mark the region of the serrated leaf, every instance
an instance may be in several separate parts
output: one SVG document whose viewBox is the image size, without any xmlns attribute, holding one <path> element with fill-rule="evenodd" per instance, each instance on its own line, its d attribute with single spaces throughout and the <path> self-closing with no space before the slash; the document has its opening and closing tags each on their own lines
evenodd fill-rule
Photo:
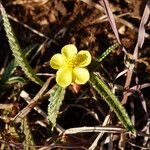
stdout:
<svg viewBox="0 0 150 150">
<path fill-rule="evenodd" d="M 118 118 L 124 126 L 127 129 L 134 135 L 136 135 L 136 131 L 127 113 L 125 109 L 122 105 L 118 99 L 107 86 L 100 78 L 99 76 L 93 73 L 91 75 L 90 82 L 94 89 L 95 88 L 96 90 L 107 103 L 113 111 L 114 111 Z"/>
<path fill-rule="evenodd" d="M 22 69 L 25 73 L 29 79 L 30 79 L 34 82 L 40 85 L 43 85 L 43 82 L 37 77 L 35 73 L 30 66 L 25 56 L 22 51 L 20 46 L 16 38 L 10 23 L 6 12 L 4 8 L 0 2 L 0 7 L 3 20 L 4 30 L 5 28 L 6 36 L 7 36 L 10 47 L 10 49 L 11 49 L 17 63 Z"/>
<path fill-rule="evenodd" d="M 56 85 L 53 90 L 52 90 L 50 95 L 51 95 L 49 99 L 50 102 L 48 106 L 48 119 L 52 125 L 52 130 L 56 125 L 56 121 L 59 111 L 60 107 L 62 104 L 62 102 L 64 98 L 65 92 L 65 88 L 63 88 L 58 85 Z"/>
<path fill-rule="evenodd" d="M 35 144 L 32 133 L 31 132 L 28 119 L 26 118 L 28 117 L 24 117 L 21 122 L 21 128 L 23 132 L 25 135 L 25 139 L 23 143 L 23 144 L 27 146 L 24 147 L 24 150 L 36 150 L 36 148 L 34 146 Z"/>
<path fill-rule="evenodd" d="M 2 76 L 1 81 L 0 79 L 0 83 L 4 83 L 8 81 L 14 71 L 18 64 L 17 63 L 15 60 L 16 59 L 12 59 L 7 66 L 5 70 L 3 75 Z M 27 58 L 34 48 L 35 49 L 38 45 L 37 44 L 33 44 L 28 46 L 24 49 L 23 48 L 23 52 L 26 58 Z"/>
<path fill-rule="evenodd" d="M 103 59 L 104 60 L 113 50 L 119 46 L 119 45 L 120 44 L 116 43 L 114 44 L 107 49 L 101 56 L 92 61 L 91 66 L 90 64 L 90 69 L 93 69 L 91 70 L 95 69 L 94 70 L 97 69 L 98 65 L 99 67 L 100 61 L 101 63 Z"/>
<path fill-rule="evenodd" d="M 107 49 L 101 56 L 96 59 L 96 61 L 100 63 L 103 59 L 105 59 L 113 50 L 119 46 L 119 45 L 120 44 L 116 43 L 114 44 Z"/>
</svg>

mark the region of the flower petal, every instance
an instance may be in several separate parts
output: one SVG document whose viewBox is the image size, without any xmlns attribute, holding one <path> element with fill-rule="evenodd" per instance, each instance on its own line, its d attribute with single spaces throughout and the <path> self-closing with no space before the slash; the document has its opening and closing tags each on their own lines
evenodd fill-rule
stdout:
<svg viewBox="0 0 150 150">
<path fill-rule="evenodd" d="M 91 62 L 91 54 L 88 52 L 90 51 L 82 50 L 76 55 L 75 62 L 77 67 L 84 67 L 90 64 Z"/>
<path fill-rule="evenodd" d="M 58 70 L 56 74 L 56 82 L 62 87 L 66 87 L 70 85 L 72 81 L 72 69 L 66 68 L 62 68 Z"/>
<path fill-rule="evenodd" d="M 62 55 L 66 57 L 66 59 L 73 59 L 73 57 L 77 54 L 77 50 L 76 46 L 72 44 L 67 44 L 69 45 L 65 45 L 61 50 Z"/>
<path fill-rule="evenodd" d="M 78 84 L 84 84 L 88 81 L 90 77 L 89 72 L 86 68 L 74 68 L 73 71 L 73 82 L 74 82 Z"/>
<path fill-rule="evenodd" d="M 55 54 L 50 60 L 50 66 L 54 69 L 59 69 L 65 64 L 65 60 L 63 55 L 58 53 L 59 54 Z"/>
</svg>

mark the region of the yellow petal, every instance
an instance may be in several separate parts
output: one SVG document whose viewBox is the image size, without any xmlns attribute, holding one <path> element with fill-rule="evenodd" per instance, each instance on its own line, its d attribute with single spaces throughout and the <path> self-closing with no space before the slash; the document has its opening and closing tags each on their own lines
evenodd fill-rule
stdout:
<svg viewBox="0 0 150 150">
<path fill-rule="evenodd" d="M 87 69 L 83 68 L 74 68 L 73 71 L 73 82 L 77 83 L 78 84 L 84 84 L 88 81 L 90 77 L 89 72 Z"/>
<path fill-rule="evenodd" d="M 66 57 L 68 59 L 73 59 L 73 57 L 77 54 L 77 50 L 76 46 L 72 44 L 67 44 L 69 45 L 65 45 L 61 50 L 62 55 Z"/>
<path fill-rule="evenodd" d="M 72 69 L 66 68 L 62 68 L 58 70 L 56 74 L 56 81 L 60 86 L 65 88 L 66 87 L 70 85 L 72 81 Z"/>
<path fill-rule="evenodd" d="M 64 64 L 65 66 L 65 61 L 64 56 L 58 53 L 59 54 L 55 54 L 50 60 L 50 66 L 54 69 L 60 69 Z"/>
<path fill-rule="evenodd" d="M 76 55 L 75 62 L 75 63 L 77 67 L 84 67 L 90 64 L 91 62 L 91 54 L 88 52 L 90 51 L 82 50 Z"/>
</svg>

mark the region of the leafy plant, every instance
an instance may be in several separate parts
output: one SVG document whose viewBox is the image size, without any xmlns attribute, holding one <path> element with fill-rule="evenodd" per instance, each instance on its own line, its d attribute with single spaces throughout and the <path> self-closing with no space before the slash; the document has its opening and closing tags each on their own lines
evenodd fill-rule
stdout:
<svg viewBox="0 0 150 150">
<path fill-rule="evenodd" d="M 35 73 L 30 66 L 25 56 L 22 51 L 20 46 L 16 38 L 10 23 L 6 12 L 4 8 L 0 2 L 0 7 L 3 20 L 4 30 L 5 28 L 6 36 L 7 36 L 10 47 L 15 58 L 16 63 L 17 61 L 18 66 L 20 66 L 25 73 L 29 79 L 30 79 L 34 82 L 42 86 L 43 84 L 43 82 L 37 77 Z"/>
<path fill-rule="evenodd" d="M 24 82 L 26 81 L 22 78 L 24 77 L 13 76 L 11 75 L 15 72 L 14 71 L 18 65 L 16 61 L 14 60 L 16 59 L 12 59 L 8 64 L 5 69 L 4 74 L 3 72 L 2 77 L 0 81 L 1 84 L 12 84 L 12 80 L 13 82 L 14 83 L 23 81 Z M 28 46 L 24 49 L 23 48 L 23 52 L 26 58 L 27 58 L 32 51 L 33 50 L 38 46 L 37 44 L 33 44 Z"/>
<path fill-rule="evenodd" d="M 91 82 L 92 87 L 96 89 L 96 90 L 106 102 L 115 113 L 120 121 L 121 121 L 125 128 L 126 128 L 130 131 L 135 135 L 136 133 L 136 131 L 127 113 L 125 109 L 122 105 L 118 99 L 114 94 L 102 80 L 97 74 L 93 73 L 91 73 L 90 84 Z M 92 67 L 94 67 L 94 71 L 99 65 L 99 63 L 109 55 L 109 53 L 117 47 L 120 46 L 116 43 L 114 44 L 110 47 L 98 58 L 97 58 L 95 62 L 93 62 Z"/>
<path fill-rule="evenodd" d="M 48 106 L 48 119 L 52 125 L 52 130 L 56 125 L 56 121 L 59 111 L 60 107 L 62 104 L 62 102 L 64 98 L 65 92 L 65 88 L 60 87 L 59 85 L 55 85 L 55 86 L 51 91 L 50 95 L 51 95 L 49 99 L 50 102 Z"/>
<path fill-rule="evenodd" d="M 110 107 L 116 114 L 119 120 L 121 121 L 125 128 L 126 128 L 130 131 L 135 135 L 136 133 L 135 129 L 132 124 L 130 119 L 125 109 L 122 105 L 118 99 L 102 80 L 95 74 L 93 73 L 91 73 L 90 82 L 91 84 L 97 91 L 101 96 L 107 103 Z M 53 128 L 56 124 L 56 120 L 59 110 L 60 107 L 64 98 L 65 90 L 66 89 L 57 85 L 56 86 L 54 90 L 55 91 L 52 91 L 50 99 L 50 103 L 48 107 L 48 118 L 52 124 L 52 126 Z M 103 59 L 107 57 L 110 52 L 118 46 L 118 44 L 114 44 L 114 45 L 107 49 L 100 57 L 95 60 L 91 66 L 94 66 L 94 70 L 96 68 Z M 56 62 L 55 63 L 56 65 Z"/>
<path fill-rule="evenodd" d="M 92 73 L 91 75 L 90 82 L 94 89 L 95 88 L 96 90 L 107 103 L 110 107 L 115 113 L 120 121 L 121 121 L 125 128 L 126 128 L 130 131 L 135 135 L 136 133 L 136 131 L 132 124 L 130 119 L 125 109 L 122 105 L 118 99 L 113 93 L 102 80 L 97 74 Z"/>
</svg>

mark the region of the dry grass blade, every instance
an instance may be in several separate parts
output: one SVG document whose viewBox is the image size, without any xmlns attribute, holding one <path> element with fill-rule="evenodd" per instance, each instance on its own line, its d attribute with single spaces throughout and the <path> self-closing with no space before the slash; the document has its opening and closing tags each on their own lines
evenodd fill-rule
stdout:
<svg viewBox="0 0 150 150">
<path fill-rule="evenodd" d="M 143 15 L 140 26 L 139 33 L 138 41 L 135 49 L 134 54 L 137 55 L 138 51 L 138 46 L 142 47 L 143 41 L 144 43 L 145 30 L 144 26 L 147 21 L 149 14 L 149 10 L 148 6 L 149 4 L 149 0 L 148 1 Z M 127 53 L 125 49 L 122 44 L 120 39 L 119 36 L 116 25 L 115 20 L 111 11 L 108 0 L 103 0 L 103 5 L 107 16 L 114 33 L 117 39 L 118 43 L 122 46 L 122 50 Z M 129 65 L 129 71 L 128 69 L 126 81 L 124 88 L 126 89 L 130 89 L 129 88 L 131 82 L 133 71 L 133 69 L 134 67 L 132 63 L 130 67 Z M 128 96 L 126 91 L 125 90 L 124 95 L 122 102 L 124 104 L 126 103 Z M 102 10 L 101 6 L 100 8 L 97 8 L 101 10 Z M 141 31 L 143 32 L 140 33 L 140 31 Z M 93 6 L 93 3 L 92 4 Z"/>
<path fill-rule="evenodd" d="M 138 28 L 136 27 L 130 22 L 122 18 L 119 18 L 123 15 L 118 15 L 118 16 L 114 14 L 115 19 L 116 19 L 121 23 L 128 27 L 129 28 L 137 32 L 138 32 Z M 103 7 L 98 4 L 97 4 L 91 0 L 80 0 L 87 4 L 94 7 L 99 10 L 103 12 L 104 11 Z M 145 37 L 148 38 L 150 38 L 150 35 L 147 33 L 145 33 Z M 107 19 L 103 21 L 105 21 L 109 19 L 105 18 Z M 105 16 L 107 17 L 107 15 Z"/>
<path fill-rule="evenodd" d="M 122 101 L 121 102 L 122 104 L 126 104 L 128 97 L 127 92 L 128 94 L 127 90 L 128 92 L 130 85 L 133 73 L 133 69 L 132 71 L 129 67 L 129 71 L 128 69 L 127 74 L 125 85 L 124 87 L 125 91 L 123 94 L 124 95 Z"/>
<path fill-rule="evenodd" d="M 130 88 L 127 94 L 128 94 L 129 97 L 133 92 L 144 89 L 145 88 L 150 87 L 150 83 L 146 83 L 141 85 L 136 85 Z"/>
<path fill-rule="evenodd" d="M 13 122 L 17 123 L 21 121 L 23 117 L 24 118 L 32 109 L 33 108 L 36 106 L 43 94 L 47 89 L 52 78 L 51 76 L 49 79 L 48 77 L 48 79 L 40 90 L 30 103 L 23 109 L 13 118 L 12 119 Z"/>
<path fill-rule="evenodd" d="M 49 37 L 45 35 L 31 27 L 26 24 L 23 23 L 16 18 L 15 18 L 10 15 L 8 15 L 9 18 L 14 21 L 26 28 L 33 32 L 34 33 L 38 35 L 47 39 L 49 39 Z"/>
<path fill-rule="evenodd" d="M 148 0 L 146 5 L 144 11 L 140 24 L 138 35 L 138 38 L 137 43 L 135 47 L 133 55 L 135 60 L 138 58 L 138 49 L 141 48 L 142 48 L 145 38 L 145 26 L 147 22 L 148 24 L 148 20 L 150 15 L 150 0 Z"/>
<path fill-rule="evenodd" d="M 118 32 L 114 17 L 109 5 L 109 2 L 107 0 L 103 0 L 103 5 L 104 9 L 109 21 L 113 31 L 115 35 L 118 42 L 122 48 L 122 50 L 126 53 L 127 53 L 122 43 L 121 42 Z"/>
<path fill-rule="evenodd" d="M 100 132 L 102 133 L 99 133 L 98 135 L 92 144 L 89 148 L 89 150 L 94 150 L 98 144 L 98 142 L 103 135 L 105 133 Z M 105 118 L 104 122 L 103 122 L 102 126 L 106 126 L 110 121 L 110 115 L 107 115 Z"/>
<path fill-rule="evenodd" d="M 137 43 L 135 47 L 134 52 L 132 58 L 133 60 L 137 60 L 138 56 L 138 49 L 141 48 L 142 48 L 144 42 L 145 36 L 145 24 L 147 23 L 150 13 L 149 7 L 150 3 L 150 0 L 148 0 L 146 5 L 144 11 L 141 22 L 140 23 L 138 38 Z M 126 80 L 124 88 L 127 90 L 129 89 L 132 77 L 134 66 L 135 68 L 135 64 L 130 64 L 129 67 L 127 74 Z M 124 105 L 127 101 L 128 97 L 126 90 L 124 93 L 124 98 L 123 96 L 122 102 Z"/>
<path fill-rule="evenodd" d="M 101 126 L 96 127 L 98 126 L 94 127 L 80 127 L 67 129 L 64 133 L 65 134 L 72 134 L 85 133 L 90 132 L 88 133 L 92 132 L 96 132 L 100 133 L 98 132 L 109 133 L 124 133 L 129 134 L 129 133 L 125 128 L 115 127 L 111 127 L 105 126 L 107 127 Z M 142 132 L 137 131 L 137 135 L 139 136 L 148 137 L 150 140 L 150 135 Z"/>
<path fill-rule="evenodd" d="M 29 104 L 32 100 L 28 93 L 26 91 L 22 90 L 20 94 L 20 98 L 21 97 Z M 34 108 L 35 112 L 36 111 L 46 119 L 47 119 L 47 115 L 40 107 L 36 106 Z"/>
<path fill-rule="evenodd" d="M 141 91 L 141 90 L 145 88 L 150 87 L 150 83 L 146 83 L 141 85 L 138 84 L 130 88 L 128 92 L 127 93 L 128 96 L 132 95 L 133 93 L 137 91 L 139 95 L 144 109 L 149 119 L 149 117 L 148 110 L 146 104 L 146 100 L 145 102 L 144 96 Z"/>
<path fill-rule="evenodd" d="M 64 133 L 65 134 L 75 134 L 80 133 L 95 132 L 101 132 L 106 133 L 104 132 L 111 133 L 127 133 L 127 130 L 123 128 L 115 127 L 106 127 L 100 126 L 102 127 L 80 127 L 67 129 Z"/>
<path fill-rule="evenodd" d="M 45 39 L 43 43 L 41 44 L 36 52 L 32 57 L 30 61 L 31 62 L 32 62 L 34 58 L 38 55 L 43 48 L 44 48 L 48 41 L 48 39 Z"/>
<path fill-rule="evenodd" d="M 146 129 L 145 133 L 150 135 L 150 120 L 148 120 L 146 127 L 145 125 L 145 131 Z M 144 137 L 144 141 L 143 145 L 146 146 L 146 144 L 148 144 L 149 137 L 148 139 L 148 137 Z"/>
<path fill-rule="evenodd" d="M 147 107 L 146 102 L 144 96 L 140 90 L 138 90 L 139 95 L 144 109 L 149 119 L 149 116 Z"/>
</svg>

